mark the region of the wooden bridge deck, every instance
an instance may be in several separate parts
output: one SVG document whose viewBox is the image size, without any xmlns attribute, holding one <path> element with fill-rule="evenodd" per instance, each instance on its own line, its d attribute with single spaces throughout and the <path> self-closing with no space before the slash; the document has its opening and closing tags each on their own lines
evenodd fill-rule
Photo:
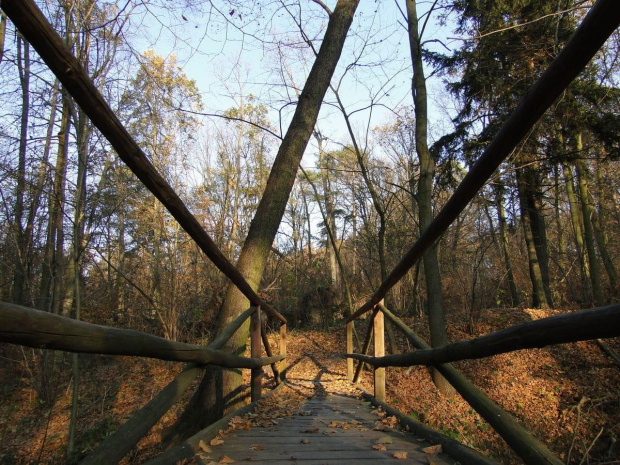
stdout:
<svg viewBox="0 0 620 465">
<path fill-rule="evenodd" d="M 423 449 L 432 445 L 394 427 L 386 426 L 377 413 L 368 403 L 347 395 L 329 393 L 325 396 L 310 398 L 302 403 L 297 414 L 279 419 L 276 424 L 266 427 L 256 427 L 246 430 L 237 430 L 223 438 L 223 444 L 210 447 L 210 451 L 195 457 L 195 461 L 202 464 L 244 462 L 256 464 L 300 463 L 306 465 L 395 463 L 448 465 L 458 463 L 446 455 L 425 453 Z"/>
</svg>

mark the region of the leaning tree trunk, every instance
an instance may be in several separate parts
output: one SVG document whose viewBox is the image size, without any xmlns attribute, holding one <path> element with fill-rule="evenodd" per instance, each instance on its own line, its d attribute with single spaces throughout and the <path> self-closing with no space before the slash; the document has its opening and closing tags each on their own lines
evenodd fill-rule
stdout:
<svg viewBox="0 0 620 465">
<path fill-rule="evenodd" d="M 422 44 L 418 26 L 417 6 L 415 0 L 406 0 L 410 48 L 413 70 L 412 92 L 415 111 L 415 143 L 420 165 L 420 174 L 416 193 L 419 215 L 419 227 L 421 235 L 433 221 L 432 197 L 435 167 L 435 162 L 429 150 L 427 140 L 428 124 L 426 82 L 423 65 Z M 423 259 L 428 301 L 428 313 L 430 332 L 431 346 L 435 347 L 447 344 L 446 323 L 442 303 L 442 288 L 436 242 L 424 252 Z M 433 380 L 436 386 L 442 393 L 451 395 L 453 390 L 449 383 L 437 370 L 433 369 Z"/>
<path fill-rule="evenodd" d="M 324 39 L 301 95 L 293 118 L 276 156 L 264 193 L 251 224 L 236 267 L 254 289 L 258 288 L 269 253 L 295 180 L 300 162 L 315 125 L 322 102 L 341 54 L 359 0 L 339 0 L 330 17 Z M 165 438 L 166 442 L 175 442 L 185 439 L 195 432 L 223 416 L 224 412 L 238 406 L 240 400 L 241 375 L 238 370 L 224 370 L 212 367 L 208 369 L 195 395 L 169 435 Z M 219 332 L 247 308 L 249 302 L 235 286 L 229 286 L 218 319 L 217 327 Z M 244 350 L 248 334 L 247 323 L 227 344 L 223 350 L 238 354 Z"/>
</svg>

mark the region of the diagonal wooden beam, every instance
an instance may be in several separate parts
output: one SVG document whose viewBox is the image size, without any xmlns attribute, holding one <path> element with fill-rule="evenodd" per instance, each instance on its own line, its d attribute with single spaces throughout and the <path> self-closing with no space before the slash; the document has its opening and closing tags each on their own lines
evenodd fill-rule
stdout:
<svg viewBox="0 0 620 465">
<path fill-rule="evenodd" d="M 180 374 L 142 408 L 132 414 L 131 418 L 103 441 L 82 461 L 80 465 L 116 464 L 135 447 L 138 442 L 146 435 L 159 420 L 179 399 L 199 373 L 203 371 L 204 367 L 189 363 Z M 220 349 L 254 311 L 256 307 L 251 307 L 240 315 L 224 329 L 218 337 L 209 344 L 209 349 Z"/>
<path fill-rule="evenodd" d="M 260 305 L 262 309 L 281 321 L 286 322 L 285 318 L 269 305 L 263 302 L 243 276 L 219 249 L 215 243 L 182 201 L 176 192 L 155 168 L 109 106 L 79 62 L 66 47 L 63 41 L 46 19 L 33 0 L 1 0 L 0 5 L 2 9 L 41 57 L 93 123 L 110 143 L 123 161 L 139 179 L 165 207 L 213 263 L 234 283 L 253 305 Z"/>
<path fill-rule="evenodd" d="M 382 300 L 390 289 L 394 286 L 421 257 L 425 250 L 438 240 L 441 236 L 475 196 L 503 161 L 526 135 L 543 114 L 585 67 L 611 34 L 620 26 L 620 10 L 617 0 L 599 0 L 592 8 L 568 43 L 519 103 L 509 118 L 465 177 L 449 200 L 426 230 L 395 267 L 368 302 L 363 305 L 353 314 L 347 318 L 347 322 L 351 321 L 370 310 Z"/>
<path fill-rule="evenodd" d="M 484 392 L 479 389 L 452 365 L 447 363 L 435 365 L 437 369 L 480 416 L 485 419 L 506 442 L 521 458 L 527 465 L 563 465 L 562 461 L 558 458 L 542 443 L 535 438 L 527 429 L 520 425 L 512 415 L 505 411 L 490 399 Z M 430 346 L 418 336 L 399 318 L 384 307 L 381 309 L 385 315 L 407 338 L 418 349 L 429 350 Z"/>
</svg>

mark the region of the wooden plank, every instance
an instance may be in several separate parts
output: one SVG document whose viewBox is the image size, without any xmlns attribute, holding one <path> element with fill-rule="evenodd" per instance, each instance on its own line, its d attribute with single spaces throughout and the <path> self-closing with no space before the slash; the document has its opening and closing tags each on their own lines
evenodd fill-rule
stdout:
<svg viewBox="0 0 620 465">
<path fill-rule="evenodd" d="M 296 460 L 294 461 L 289 458 L 269 460 L 260 460 L 248 462 L 246 463 L 253 465 L 294 465 L 296 462 L 304 465 L 372 465 L 376 463 L 390 463 L 394 465 L 399 465 L 395 459 L 391 457 L 387 459 L 384 458 L 380 459 L 374 458 L 366 459 L 362 458 L 350 459 L 345 459 L 339 458 L 335 461 L 328 462 L 324 460 L 311 459 L 307 460 Z M 428 458 L 424 458 L 423 460 L 407 461 L 403 461 L 404 464 L 411 464 L 428 465 Z M 196 462 L 202 465 L 210 464 L 211 459 L 205 459 L 195 458 Z M 438 465 L 445 465 L 444 461 L 438 461 L 434 459 L 434 463 Z"/>
<path fill-rule="evenodd" d="M 368 399 L 375 405 L 380 406 L 386 413 L 399 419 L 400 423 L 408 428 L 408 430 L 417 436 L 422 437 L 433 444 L 441 444 L 444 452 L 445 452 L 464 465 L 474 464 L 477 465 L 492 465 L 497 464 L 477 451 L 472 449 L 457 441 L 400 412 L 387 404 L 378 401 L 369 394 L 364 394 L 364 398 Z"/>
<path fill-rule="evenodd" d="M 418 463 L 429 464 L 428 455 L 422 452 L 422 448 L 431 445 L 399 430 L 378 431 L 372 429 L 380 419 L 366 404 L 347 396 L 333 396 L 310 399 L 299 408 L 311 414 L 300 414 L 277 419 L 277 424 L 268 427 L 234 431 L 224 436 L 222 445 L 210 447 L 211 451 L 201 454 L 210 458 L 203 458 L 203 464 L 211 460 L 218 462 L 224 455 L 237 462 L 248 461 L 252 463 L 278 463 L 282 462 L 312 464 L 381 463 L 395 460 L 392 454 L 399 451 L 407 451 L 407 463 Z M 456 462 L 444 454 L 432 457 L 435 464 L 450 465 Z M 386 451 L 376 450 L 372 446 L 387 438 Z M 331 421 L 338 421 L 340 425 L 334 425 Z M 341 427 L 346 423 L 348 428 Z"/>
</svg>

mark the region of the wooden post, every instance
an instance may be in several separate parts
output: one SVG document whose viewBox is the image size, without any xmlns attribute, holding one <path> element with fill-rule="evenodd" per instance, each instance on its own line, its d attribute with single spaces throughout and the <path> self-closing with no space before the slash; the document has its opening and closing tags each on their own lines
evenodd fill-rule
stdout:
<svg viewBox="0 0 620 465">
<path fill-rule="evenodd" d="M 279 349 L 280 355 L 287 356 L 287 326 L 285 322 L 280 325 L 280 330 Z M 283 373 L 285 371 L 287 364 L 286 358 L 280 362 L 280 373 Z M 280 379 L 278 382 L 282 381 Z"/>
<path fill-rule="evenodd" d="M 273 356 L 273 352 L 271 348 L 266 330 L 266 319 L 261 320 L 261 336 L 263 344 L 267 357 Z M 280 381 L 280 374 L 278 366 L 278 362 L 273 362 L 271 366 L 274 378 L 275 384 L 278 385 Z"/>
<path fill-rule="evenodd" d="M 373 326 L 374 318 L 379 309 L 375 309 L 373 314 L 371 318 L 371 321 L 368 326 L 365 339 L 360 353 L 365 355 L 368 351 L 371 342 L 373 338 Z M 365 365 L 361 360 L 357 365 L 353 379 L 352 383 L 357 384 L 359 380 L 361 373 L 362 369 Z"/>
<path fill-rule="evenodd" d="M 254 312 L 251 317 L 250 331 L 251 339 L 251 358 L 257 358 L 261 356 L 261 311 L 259 306 L 256 306 Z M 251 369 L 251 401 L 253 402 L 261 398 L 262 392 L 262 386 L 261 379 L 263 375 L 263 368 Z"/>
<path fill-rule="evenodd" d="M 346 326 L 346 353 L 349 354 L 353 353 L 353 326 L 354 322 L 348 322 Z M 348 357 L 347 362 L 347 377 L 349 381 L 353 381 L 353 359 Z"/>
<path fill-rule="evenodd" d="M 377 312 L 374 317 L 373 321 L 374 333 L 374 357 L 381 357 L 385 355 L 384 332 L 384 317 L 383 312 Z M 385 402 L 385 368 L 374 368 L 374 394 L 376 399 L 382 402 Z"/>
</svg>

